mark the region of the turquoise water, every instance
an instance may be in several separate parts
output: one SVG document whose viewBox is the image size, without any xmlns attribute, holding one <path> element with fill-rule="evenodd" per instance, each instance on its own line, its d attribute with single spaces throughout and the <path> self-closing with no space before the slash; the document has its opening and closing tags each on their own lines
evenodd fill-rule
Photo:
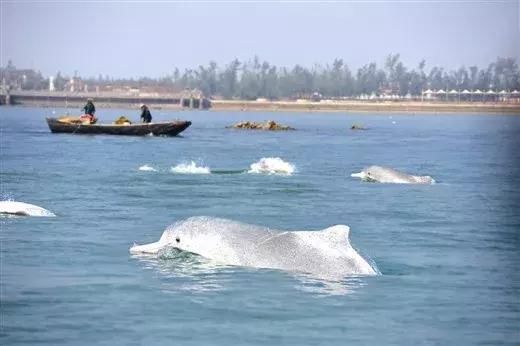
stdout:
<svg viewBox="0 0 520 346">
<path fill-rule="evenodd" d="M 1 197 L 39 205 L 57 214 L 55 218 L 2 218 L 1 223 L 1 344 L 218 345 L 244 344 L 325 345 L 365 344 L 382 345 L 435 345 L 518 344 L 520 340 L 520 288 L 519 141 L 520 117 L 489 115 L 371 115 L 153 111 L 154 120 L 180 118 L 194 123 L 178 138 L 137 138 L 51 134 L 43 118 L 53 109 L 1 108 L 0 112 L 1 146 Z M 132 257 L 127 250 L 135 242 L 143 243 L 157 241 L 165 228 L 173 222 L 200 215 L 223 218 L 283 230 L 319 230 L 337 224 L 350 225 L 352 245 L 379 269 L 382 275 L 329 281 L 305 275 L 268 269 L 210 265 L 190 255 L 143 259 Z M 365 183 L 349 176 L 372 163 L 435 178 L 436 185 L 404 185 Z M 297 167 L 291 176 L 242 173 L 262 157 L 279 157 Z M 238 131 L 224 128 L 239 120 L 275 120 L 299 130 L 280 133 Z M 170 167 L 193 161 L 218 173 L 210 174 L 175 174 Z M 109 121 L 129 111 L 107 110 L 98 115 Z M 369 131 L 349 131 L 353 122 L 365 125 Z M 155 167 L 156 172 L 139 171 L 144 164 Z"/>
</svg>

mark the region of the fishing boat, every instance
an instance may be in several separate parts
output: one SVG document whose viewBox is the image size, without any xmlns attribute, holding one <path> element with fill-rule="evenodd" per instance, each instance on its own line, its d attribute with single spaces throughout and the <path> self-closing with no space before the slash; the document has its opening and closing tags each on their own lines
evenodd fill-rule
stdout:
<svg viewBox="0 0 520 346">
<path fill-rule="evenodd" d="M 183 121 L 179 120 L 175 121 L 151 123 L 125 124 L 95 124 L 76 122 L 63 121 L 58 118 L 46 118 L 49 127 L 52 133 L 90 134 L 104 134 L 117 135 L 140 136 L 150 135 L 161 136 L 176 136 L 191 125 L 191 121 Z"/>
</svg>

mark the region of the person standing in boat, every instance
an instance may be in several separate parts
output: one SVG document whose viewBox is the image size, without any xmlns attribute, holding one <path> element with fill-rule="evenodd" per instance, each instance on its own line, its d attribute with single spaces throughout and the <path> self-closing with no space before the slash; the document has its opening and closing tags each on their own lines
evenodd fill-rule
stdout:
<svg viewBox="0 0 520 346">
<path fill-rule="evenodd" d="M 143 123 L 150 123 L 152 120 L 152 116 L 150 111 L 148 107 L 144 104 L 142 104 L 140 108 L 141 108 L 141 119 Z"/>
<path fill-rule="evenodd" d="M 84 113 L 85 114 L 91 115 L 94 116 L 96 111 L 95 107 L 93 103 L 93 99 L 88 97 L 86 105 L 83 107 Z"/>
<path fill-rule="evenodd" d="M 79 118 L 84 119 L 88 119 L 90 123 L 95 123 L 96 121 L 95 114 L 96 110 L 94 105 L 93 103 L 93 99 L 88 97 L 86 105 L 83 107 L 84 115 Z"/>
</svg>

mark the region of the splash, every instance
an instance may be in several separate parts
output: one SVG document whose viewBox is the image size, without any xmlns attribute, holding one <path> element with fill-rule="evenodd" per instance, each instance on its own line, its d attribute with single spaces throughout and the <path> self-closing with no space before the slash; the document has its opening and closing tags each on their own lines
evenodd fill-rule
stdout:
<svg viewBox="0 0 520 346">
<path fill-rule="evenodd" d="M 268 157 L 266 158 L 262 158 L 257 162 L 251 164 L 250 169 L 247 173 L 266 174 L 291 175 L 296 171 L 295 166 L 289 162 L 284 161 L 278 157 Z"/>
<path fill-rule="evenodd" d="M 21 202 L 9 201 L 0 201 L 0 214 L 7 215 L 29 216 L 42 217 L 55 217 L 55 214 L 45 209 L 38 206 L 26 203 Z"/>
<path fill-rule="evenodd" d="M 171 168 L 172 173 L 185 174 L 210 174 L 211 172 L 209 167 L 203 166 L 197 166 L 197 164 L 193 161 L 192 160 L 189 164 L 185 163 L 182 163 L 176 166 Z"/>
<path fill-rule="evenodd" d="M 144 165 L 140 167 L 139 166 L 139 171 L 151 171 L 156 172 L 157 170 L 153 167 L 146 164 Z"/>
<path fill-rule="evenodd" d="M 379 273 L 375 265 L 364 259 L 351 245 L 349 241 L 349 227 L 344 225 L 338 225 L 318 231 L 278 231 L 265 227 L 245 224 L 230 220 L 207 217 L 193 217 L 169 226 L 163 233 L 159 241 L 143 245 L 135 245 L 130 248 L 130 254 L 144 256 L 165 257 L 165 249 L 173 248 L 209 259 L 219 264 L 260 268 L 278 269 L 292 272 L 309 273 L 314 277 L 323 278 L 342 278 L 346 276 L 375 275 Z M 173 257 L 179 258 L 179 254 L 175 251 Z"/>
</svg>

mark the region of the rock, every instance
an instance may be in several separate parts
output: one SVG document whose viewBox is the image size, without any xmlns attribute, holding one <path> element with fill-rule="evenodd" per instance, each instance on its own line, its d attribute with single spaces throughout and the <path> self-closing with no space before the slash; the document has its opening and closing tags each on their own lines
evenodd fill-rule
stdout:
<svg viewBox="0 0 520 346">
<path fill-rule="evenodd" d="M 270 120 L 263 123 L 259 122 L 255 122 L 245 121 L 239 122 L 229 127 L 231 128 L 244 129 L 263 130 L 272 131 L 277 131 L 294 130 L 294 128 L 287 126 L 281 125 L 272 120 Z"/>
</svg>

